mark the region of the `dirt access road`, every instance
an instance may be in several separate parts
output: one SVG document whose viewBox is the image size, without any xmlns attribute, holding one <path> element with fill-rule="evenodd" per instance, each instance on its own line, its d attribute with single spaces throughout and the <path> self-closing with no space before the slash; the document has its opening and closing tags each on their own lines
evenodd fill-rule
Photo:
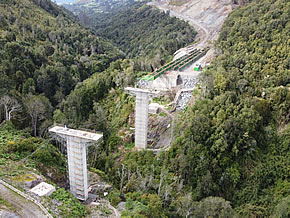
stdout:
<svg viewBox="0 0 290 218">
<path fill-rule="evenodd" d="M 48 217 L 44 215 L 42 211 L 38 206 L 31 202 L 27 200 L 22 197 L 4 186 L 5 185 L 0 184 L 0 194 L 3 199 L 7 201 L 13 206 L 20 217 L 27 218 L 43 218 Z"/>
<path fill-rule="evenodd" d="M 195 28 L 198 33 L 196 38 L 198 42 L 189 47 L 200 49 L 211 46 L 210 41 L 217 40 L 219 32 L 225 20 L 234 7 L 230 0 L 190 0 L 186 3 L 180 6 L 171 5 L 169 0 L 160 0 L 151 2 L 147 4 L 158 8 L 163 11 L 170 11 L 170 15 L 189 22 Z M 209 63 L 214 56 L 214 52 L 212 48 L 203 59 L 200 61 L 204 63 Z M 187 48 L 182 48 L 175 53 L 175 59 L 188 53 Z"/>
</svg>

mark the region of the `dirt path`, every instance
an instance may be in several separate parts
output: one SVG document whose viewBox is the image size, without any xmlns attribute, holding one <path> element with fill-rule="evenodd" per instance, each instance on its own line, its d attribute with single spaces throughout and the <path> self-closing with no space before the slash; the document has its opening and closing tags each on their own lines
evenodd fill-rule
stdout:
<svg viewBox="0 0 290 218">
<path fill-rule="evenodd" d="M 189 24 L 190 24 L 195 28 L 198 33 L 197 37 L 201 40 L 195 45 L 196 48 L 201 49 L 207 46 L 207 41 L 208 41 L 210 37 L 210 33 L 206 26 L 204 26 L 198 22 L 194 19 L 190 17 L 187 15 L 183 15 L 177 12 L 172 11 L 172 12 L 169 13 L 176 17 L 189 22 Z"/>
<path fill-rule="evenodd" d="M 5 185 L 0 184 L 0 193 L 1 197 L 10 203 L 15 209 L 20 216 L 24 218 L 44 218 L 48 216 L 45 216 L 38 206 L 31 202 L 25 199 L 9 189 L 4 186 Z"/>
<path fill-rule="evenodd" d="M 209 29 L 205 26 L 199 23 L 198 21 L 187 15 L 186 15 L 185 11 L 189 10 L 189 8 L 184 9 L 182 12 L 172 10 L 171 8 L 171 11 L 169 6 L 168 8 L 168 5 L 159 3 L 159 2 L 156 1 L 154 2 L 149 3 L 149 5 L 153 5 L 157 7 L 159 9 L 163 11 L 168 11 L 169 9 L 170 13 L 170 16 L 173 16 L 185 21 L 188 21 L 190 25 L 192 25 L 198 33 L 196 37 L 196 39 L 200 39 L 199 40 L 194 46 L 194 48 L 199 49 L 205 48 L 210 37 L 210 33 Z M 184 48 L 182 48 L 175 52 L 175 56 L 174 59 L 178 58 L 186 54 L 187 52 L 186 47 Z M 199 2 L 195 2 L 192 6 L 193 6 Z"/>
<path fill-rule="evenodd" d="M 116 218 L 120 218 L 121 216 L 120 212 L 114 207 L 109 203 L 108 202 L 108 207 L 112 210 L 114 211 L 115 215 Z"/>
</svg>

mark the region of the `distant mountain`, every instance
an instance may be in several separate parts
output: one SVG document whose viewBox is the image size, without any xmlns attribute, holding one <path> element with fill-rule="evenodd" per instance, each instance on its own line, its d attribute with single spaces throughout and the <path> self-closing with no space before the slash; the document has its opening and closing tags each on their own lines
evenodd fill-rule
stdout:
<svg viewBox="0 0 290 218">
<path fill-rule="evenodd" d="M 75 0 L 73 4 L 63 4 L 64 7 L 75 14 L 76 15 L 78 15 L 83 12 L 85 15 L 90 16 L 95 14 L 98 13 L 104 14 L 105 13 L 115 13 L 122 9 L 128 8 L 130 6 L 136 2 L 138 1 L 136 0 Z M 146 2 L 143 0 L 141 0 L 137 2 Z"/>
<path fill-rule="evenodd" d="M 93 0 L 77 0 L 73 3 L 78 4 L 85 4 L 95 1 Z"/>
</svg>

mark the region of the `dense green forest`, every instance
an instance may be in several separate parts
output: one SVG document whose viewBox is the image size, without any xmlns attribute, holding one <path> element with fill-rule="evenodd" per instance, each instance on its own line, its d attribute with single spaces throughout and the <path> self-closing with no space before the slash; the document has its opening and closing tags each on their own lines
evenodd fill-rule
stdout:
<svg viewBox="0 0 290 218">
<path fill-rule="evenodd" d="M 106 120 L 99 120 L 99 128 L 108 133 L 105 146 L 99 149 L 99 156 L 95 167 L 102 170 L 108 174 L 110 180 L 118 189 L 110 195 L 112 203 L 116 205 L 122 198 L 126 199 L 127 210 L 123 212 L 123 216 L 170 217 L 183 216 L 201 217 L 208 213 L 213 216 L 230 217 L 237 215 L 243 217 L 289 217 L 289 151 L 290 137 L 289 116 L 290 112 L 289 34 L 289 4 L 286 0 L 266 1 L 253 1 L 235 10 L 225 22 L 216 45 L 218 55 L 202 75 L 202 88 L 195 92 L 196 103 L 180 115 L 176 133 L 177 138 L 169 151 L 156 156 L 152 151 L 128 151 L 128 142 L 121 139 L 118 130 L 127 126 L 129 110 L 133 110 L 132 101 L 117 88 L 110 91 L 104 101 L 95 102 L 92 110 L 83 117 L 82 125 L 88 125 L 101 114 L 106 114 Z M 94 89 L 97 79 L 93 77 L 86 81 L 87 85 L 72 92 L 75 96 L 83 96 Z M 72 113 L 66 109 L 73 98 L 69 95 L 59 116 L 73 123 L 78 123 Z M 117 72 L 130 77 L 130 68 L 127 64 L 128 69 L 121 67 Z M 126 150 L 125 154 L 119 151 L 120 146 Z"/>
<path fill-rule="evenodd" d="M 80 26 L 69 12 L 56 6 L 49 1 L 36 1 L 23 0 L 19 1 L 7 1 L 1 3 L 0 24 L 0 76 L 0 82 L 1 92 L 9 90 L 15 90 L 19 95 L 34 94 L 39 94 L 43 93 L 50 101 L 54 105 L 58 104 L 74 87 L 77 83 L 82 81 L 91 75 L 96 72 L 101 72 L 108 67 L 110 62 L 119 58 L 122 56 L 118 49 L 109 42 L 103 39 L 97 37 L 89 30 Z"/>
<path fill-rule="evenodd" d="M 11 179 L 33 169 L 49 178 L 51 182 L 60 185 L 65 181 L 65 159 L 54 142 L 30 135 L 45 135 L 47 127 L 54 122 L 65 123 L 70 127 L 94 129 L 104 132 L 104 142 L 94 153 L 97 159 L 89 166 L 96 168 L 105 181 L 113 185 L 114 189 L 108 197 L 113 207 L 122 201 L 127 201 L 122 217 L 289 217 L 290 191 L 290 150 L 290 112 L 289 25 L 290 3 L 286 0 L 240 1 L 241 7 L 235 9 L 225 22 L 215 46 L 217 55 L 210 66 L 203 71 L 200 88 L 195 91 L 195 104 L 179 114 L 179 120 L 175 133 L 176 139 L 169 151 L 156 154 L 149 150 L 139 151 L 132 149 L 132 141 L 120 137 L 130 126 L 129 114 L 134 110 L 134 98 L 124 93 L 123 87 L 134 84 L 136 78 L 142 75 L 140 63 L 146 59 L 150 66 L 155 67 L 172 54 L 174 49 L 163 57 L 157 55 L 165 49 L 160 33 L 149 30 L 156 35 L 151 39 L 143 37 L 146 28 L 156 22 L 156 28 L 164 30 L 164 37 L 173 28 L 172 34 L 184 31 L 185 37 L 178 42 L 174 40 L 176 48 L 189 42 L 187 36 L 194 38 L 195 32 L 185 24 L 146 6 L 138 6 L 132 11 L 138 19 L 144 20 L 143 27 L 121 29 L 128 38 L 115 37 L 113 20 L 103 21 L 111 25 L 104 34 L 129 56 L 138 60 L 122 59 L 124 54 L 110 42 L 94 35 L 92 31 L 78 24 L 72 14 L 48 1 L 11 0 L 0 2 L 0 121 L 7 120 L 0 128 L 0 168 L 1 178 Z M 62 188 L 49 198 L 63 202 L 59 215 L 70 217 L 84 217 L 90 212 Z M 121 11 L 114 16 L 124 16 L 116 20 L 126 23 L 130 17 Z M 154 42 L 152 49 L 145 50 L 149 42 Z M 30 153 L 29 162 L 23 161 Z M 58 176 L 50 178 L 51 173 Z"/>
<path fill-rule="evenodd" d="M 192 43 L 196 35 L 196 31 L 187 23 L 174 17 L 170 17 L 169 13 L 161 12 L 157 9 L 145 5 L 144 2 L 138 3 L 126 4 L 118 10 L 109 11 L 108 13 L 91 13 L 86 16 L 86 20 L 80 12 L 81 21 L 87 24 L 96 30 L 96 34 L 113 42 L 126 54 L 127 58 L 134 58 L 137 62 L 137 69 L 150 71 L 170 60 L 174 52 L 188 44 Z"/>
<path fill-rule="evenodd" d="M 108 41 L 95 36 L 92 31 L 78 24 L 72 14 L 64 9 L 59 7 L 48 1 L 36 1 L 23 0 L 19 1 L 9 1 L 1 2 L 0 12 L 0 96 L 6 94 L 12 97 L 12 100 L 17 102 L 21 105 L 22 111 L 22 120 L 18 124 L 23 127 L 27 126 L 27 122 L 33 121 L 33 117 L 30 119 L 29 111 L 37 101 L 41 116 L 37 116 L 37 121 L 43 121 L 44 127 L 51 124 L 50 120 L 52 109 L 50 105 L 55 106 L 62 101 L 65 96 L 69 94 L 76 85 L 96 72 L 102 73 L 109 65 L 113 61 L 123 57 L 122 52 Z M 4 118 L 4 114 L 0 113 L 1 120 Z M 31 124 L 35 126 L 38 124 Z"/>
</svg>

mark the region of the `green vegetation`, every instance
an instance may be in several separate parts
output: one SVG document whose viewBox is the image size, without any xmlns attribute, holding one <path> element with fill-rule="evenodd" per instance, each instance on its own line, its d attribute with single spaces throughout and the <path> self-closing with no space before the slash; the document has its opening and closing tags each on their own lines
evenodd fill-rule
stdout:
<svg viewBox="0 0 290 218">
<path fill-rule="evenodd" d="M 63 154 L 59 150 L 59 149 L 40 138 L 35 138 L 24 132 L 17 130 L 9 122 L 0 127 L 1 138 L 0 139 L 0 152 L 1 156 L 0 161 L 0 168 L 1 178 L 9 181 L 15 183 L 14 186 L 19 186 L 20 190 L 22 187 L 18 185 L 24 182 L 28 182 L 34 180 L 36 177 L 35 173 L 39 174 L 40 173 L 53 182 L 63 184 L 66 180 L 66 160 Z M 57 200 L 58 204 L 58 213 L 63 217 L 85 217 L 90 212 L 87 207 L 82 204 L 67 191 L 61 188 L 57 188 L 57 191 L 53 193 L 50 197 L 45 200 L 49 202 L 55 206 L 55 204 L 50 202 Z M 3 205 L 13 211 L 13 207 L 0 197 L 0 209 Z M 34 171 L 36 167 L 37 171 Z M 53 172 L 53 178 L 51 175 Z"/>
<path fill-rule="evenodd" d="M 109 65 L 113 61 L 123 56 L 118 49 L 109 42 L 96 36 L 88 29 L 83 27 L 75 21 L 75 19 L 71 13 L 59 7 L 47 0 L 39 1 L 22 0 L 18 1 L 10 1 L 0 2 L 0 102 L 0 120 L 7 119 L 2 112 L 4 107 L 2 96 L 7 96 L 11 98 L 14 103 L 20 107 L 12 115 L 13 123 L 20 128 L 24 128 L 30 125 L 34 136 L 41 135 L 43 137 L 48 126 L 52 125 L 52 111 L 56 105 L 60 103 L 73 89 L 77 84 L 97 72 L 101 74 Z"/>
<path fill-rule="evenodd" d="M 191 191 L 194 200 L 200 200 L 208 196 L 220 196 L 231 202 L 233 206 L 240 215 L 249 216 L 267 217 L 273 214 L 276 206 L 282 203 L 289 194 L 289 163 L 290 158 L 289 153 L 290 134 L 289 118 L 290 102 L 289 79 L 289 67 L 287 63 L 289 52 L 288 32 L 289 26 L 289 2 L 281 0 L 274 2 L 266 1 L 254 1 L 246 6 L 234 11 L 226 21 L 220 35 L 217 45 L 221 53 L 203 75 L 203 82 L 207 92 L 206 96 L 200 96 L 200 100 L 182 116 L 177 135 L 180 135 L 169 153 L 170 161 L 172 161 L 171 170 L 182 180 L 186 190 Z"/>
<path fill-rule="evenodd" d="M 101 13 L 104 14 L 109 13 L 116 12 L 123 8 L 126 8 L 133 4 L 134 4 L 135 1 L 138 2 L 146 2 L 146 0 L 145 1 L 141 0 L 93 0 L 86 1 L 79 0 L 81 1 L 77 1 L 73 4 L 64 4 L 63 6 L 70 11 L 71 11 L 76 14 L 79 14 L 79 17 L 82 22 L 87 25 L 91 22 L 90 21 L 89 17 L 90 17 L 97 13 Z"/>
<path fill-rule="evenodd" d="M 134 192 L 135 193 L 130 193 L 126 194 L 126 210 L 122 211 L 122 217 L 166 217 L 162 209 L 162 202 L 158 195 L 154 194 L 146 194 L 142 195 L 138 193 Z"/>
<path fill-rule="evenodd" d="M 110 127 L 110 123 L 115 129 L 125 124 L 128 118 L 129 114 L 133 107 L 133 104 L 129 102 L 128 96 L 125 95 L 123 89 L 134 82 L 135 78 L 134 62 L 126 59 L 124 60 L 118 60 L 111 63 L 109 68 L 105 70 L 103 74 L 97 73 L 95 74 L 76 87 L 59 106 L 61 110 L 55 111 L 55 118 L 57 122 L 64 123 L 68 123 L 75 127 L 81 127 L 106 132 Z M 115 123 L 113 119 L 118 119 Z M 106 122 L 111 121 L 113 122 Z"/>
<path fill-rule="evenodd" d="M 58 188 L 51 196 L 49 196 L 50 199 L 57 200 L 61 205 L 59 208 L 59 215 L 62 217 L 86 217 L 90 212 L 90 211 L 86 206 L 82 204 L 74 197 L 73 197 L 71 193 L 67 191 L 62 188 Z"/>
<path fill-rule="evenodd" d="M 96 25 L 98 34 L 114 41 L 129 56 L 138 60 L 120 59 L 120 51 L 107 41 L 94 36 L 92 32 L 76 23 L 71 14 L 47 1 L 9 1 L 1 1 L 0 26 L 0 120 L 8 120 L 0 129 L 0 176 L 9 180 L 26 177 L 29 170 L 35 169 L 48 177 L 53 173 L 61 181 L 65 180 L 65 159 L 56 146 L 44 139 L 33 137 L 29 134 L 45 136 L 47 127 L 54 122 L 65 123 L 70 127 L 94 129 L 104 132 L 104 143 L 92 152 L 96 156 L 90 167 L 104 179 L 115 187 L 108 197 L 114 207 L 121 201 L 126 200 L 125 210 L 121 214 L 125 217 L 232 217 L 236 215 L 243 217 L 289 217 L 289 194 L 290 138 L 289 113 L 290 109 L 289 32 L 289 12 L 290 4 L 288 0 L 239 1 L 241 7 L 234 10 L 225 23 L 216 44 L 217 56 L 209 67 L 202 74 L 200 89 L 194 91 L 195 103 L 180 114 L 175 132 L 176 139 L 169 150 L 156 154 L 148 150 L 136 151 L 131 140 L 126 139 L 125 134 L 133 122 L 131 118 L 135 99 L 124 93 L 123 88 L 134 83 L 137 76 L 143 74 L 140 69 L 152 69 L 161 64 L 177 49 L 193 39 L 195 33 L 188 25 L 154 9 L 136 4 L 132 7 L 105 16 Z M 60 201 L 60 217 L 83 217 L 90 212 L 73 197 L 63 189 L 58 189 L 50 198 Z M 5 108 L 7 100 L 18 109 Z M 165 104 L 166 99 L 154 99 Z M 137 26 L 133 20 L 139 20 Z M 25 130 L 16 130 L 15 126 Z M 103 32 L 97 29 L 103 27 Z"/>
<path fill-rule="evenodd" d="M 128 58 L 132 58 L 137 59 L 137 69 L 140 69 L 150 71 L 162 65 L 170 59 L 175 51 L 194 41 L 196 31 L 189 24 L 174 17 L 170 17 L 168 13 L 160 12 L 158 9 L 147 6 L 142 3 L 135 3 L 117 11 L 113 11 L 109 13 L 105 14 L 94 13 L 89 16 L 90 25 L 96 30 L 96 34 L 112 41 L 123 51 L 124 51 Z"/>
<path fill-rule="evenodd" d="M 79 82 L 87 78 L 95 72 L 101 72 L 108 66 L 111 61 L 121 57 L 119 50 L 107 41 L 97 37 L 89 30 L 80 26 L 74 19 L 71 14 L 63 9 L 56 6 L 48 0 L 38 1 L 20 0 L 18 1 L 7 1 L 0 3 L 0 85 L 2 94 L 8 90 L 15 90 L 17 95 L 25 95 L 29 93 L 36 94 L 44 93 L 53 105 L 59 103 L 74 87 Z"/>
<path fill-rule="evenodd" d="M 195 92 L 196 100 L 194 105 L 181 114 L 176 132 L 177 139 L 169 151 L 156 156 L 150 151 L 128 152 L 124 155 L 102 153 L 97 167 L 108 173 L 110 179 L 120 191 L 120 197 L 136 192 L 140 195 L 151 193 L 157 194 L 163 203 L 160 211 L 168 216 L 203 216 L 211 211 L 211 216 L 231 217 L 235 214 L 244 217 L 250 216 L 254 217 L 287 216 L 289 209 L 289 159 L 290 129 L 289 122 L 290 100 L 288 59 L 289 53 L 288 31 L 289 27 L 289 2 L 282 0 L 274 1 L 266 0 L 264 1 L 253 1 L 234 11 L 227 20 L 222 30 L 216 46 L 220 55 L 215 59 L 210 67 L 204 71 L 202 78 L 202 89 Z M 147 216 L 145 207 L 133 199 L 126 198 L 126 209 L 123 213 L 124 216 L 133 216 L 139 211 L 143 216 Z M 119 142 L 116 146 L 121 146 L 123 142 Z"/>
<path fill-rule="evenodd" d="M 31 137 L 29 133 L 22 131 L 16 130 L 9 121 L 2 126 L 0 128 L 1 135 L 0 140 L 0 161 L 4 175 L 10 173 L 8 169 L 6 172 L 5 168 L 11 166 L 7 166 L 8 163 L 17 165 L 16 162 L 21 161 L 18 163 L 27 164 L 29 168 L 32 166 L 37 168 L 43 175 L 48 175 L 52 172 L 54 172 L 55 177 L 51 179 L 55 182 L 60 182 L 65 179 L 65 175 L 63 175 L 66 171 L 66 160 L 64 156 L 59 149 L 54 146 L 44 139 L 40 138 Z"/>
</svg>

